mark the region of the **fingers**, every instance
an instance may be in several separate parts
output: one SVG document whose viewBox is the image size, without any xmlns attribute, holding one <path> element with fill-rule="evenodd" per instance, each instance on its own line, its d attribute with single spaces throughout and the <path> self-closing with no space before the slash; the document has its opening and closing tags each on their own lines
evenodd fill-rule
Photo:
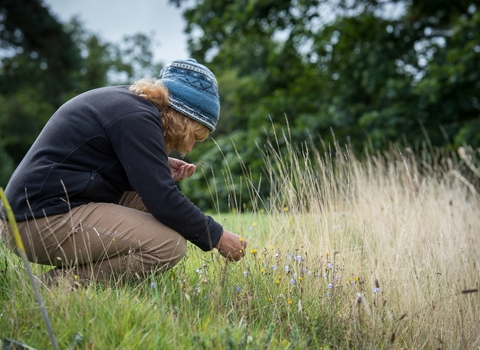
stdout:
<svg viewBox="0 0 480 350">
<path fill-rule="evenodd" d="M 181 166 L 177 169 L 172 169 L 172 177 L 173 177 L 175 181 L 179 181 L 189 177 L 193 175 L 194 174 L 196 170 L 196 166 L 192 164 L 188 164 L 186 163 Z"/>
<path fill-rule="evenodd" d="M 224 232 L 218 244 L 217 248 L 222 256 L 226 258 L 231 261 L 238 261 L 245 256 L 246 249 L 247 243 L 243 238 L 228 231 L 224 230 Z"/>
</svg>

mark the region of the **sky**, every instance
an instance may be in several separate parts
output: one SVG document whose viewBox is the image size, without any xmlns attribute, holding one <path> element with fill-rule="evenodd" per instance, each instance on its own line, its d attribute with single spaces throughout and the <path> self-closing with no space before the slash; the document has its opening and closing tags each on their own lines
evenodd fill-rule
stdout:
<svg viewBox="0 0 480 350">
<path fill-rule="evenodd" d="M 51 12 L 63 23 L 67 22 L 75 15 L 79 16 L 86 29 L 95 33 L 106 41 L 115 43 L 120 42 L 123 36 L 139 33 L 143 33 L 147 35 L 154 34 L 153 39 L 154 45 L 153 49 L 155 62 L 167 63 L 173 60 L 188 58 L 186 35 L 183 33 L 186 23 L 182 16 L 182 10 L 177 8 L 166 0 L 47 0 L 43 2 L 49 7 Z"/>
</svg>

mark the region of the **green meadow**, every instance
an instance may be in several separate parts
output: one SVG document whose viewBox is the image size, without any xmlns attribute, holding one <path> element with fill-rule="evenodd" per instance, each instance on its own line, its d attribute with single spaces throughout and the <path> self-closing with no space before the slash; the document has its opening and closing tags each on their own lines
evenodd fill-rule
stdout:
<svg viewBox="0 0 480 350">
<path fill-rule="evenodd" d="M 259 198 L 252 183 L 251 198 L 238 203 L 230 212 L 212 214 L 226 228 L 243 236 L 248 242 L 247 255 L 238 263 L 228 263 L 215 251 L 205 253 L 190 244 L 186 257 L 170 271 L 149 278 L 76 285 L 74 275 L 62 279 L 59 286 L 49 288 L 40 284 L 40 291 L 60 349 L 472 349 L 480 347 L 480 197 L 478 193 L 478 165 L 474 163 L 475 150 L 461 149 L 459 155 L 443 151 L 417 152 L 394 149 L 381 154 L 363 155 L 361 160 L 348 150 L 335 147 L 322 152 L 290 149 L 285 155 L 272 149 L 265 158 L 265 170 L 271 188 L 269 198 Z M 2 242 L 0 246 L 0 339 L 14 340 L 38 349 L 52 348 L 50 338 L 22 260 L 9 252 Z M 49 268 L 32 264 L 33 273 L 37 276 Z M 225 181 L 229 186 L 233 180 L 226 176 Z"/>
</svg>

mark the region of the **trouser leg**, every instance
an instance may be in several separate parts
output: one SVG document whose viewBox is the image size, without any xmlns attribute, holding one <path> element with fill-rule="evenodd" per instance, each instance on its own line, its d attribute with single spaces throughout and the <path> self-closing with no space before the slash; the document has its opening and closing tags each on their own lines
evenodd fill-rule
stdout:
<svg viewBox="0 0 480 350">
<path fill-rule="evenodd" d="M 119 204 L 99 203 L 92 203 L 73 208 L 69 213 L 42 218 L 20 223 L 19 228 L 30 260 L 42 264 L 47 264 L 67 268 L 75 267 L 76 274 L 83 279 L 108 279 L 112 277 L 116 278 L 124 275 L 141 274 L 160 271 L 170 268 L 180 261 L 186 252 L 186 240 L 175 231 L 165 226 L 148 213 L 136 194 L 127 193 Z"/>
</svg>

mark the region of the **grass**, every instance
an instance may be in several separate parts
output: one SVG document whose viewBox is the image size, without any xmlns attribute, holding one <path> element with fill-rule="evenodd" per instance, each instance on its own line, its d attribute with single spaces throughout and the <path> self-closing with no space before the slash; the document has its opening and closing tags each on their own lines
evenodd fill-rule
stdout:
<svg viewBox="0 0 480 350">
<path fill-rule="evenodd" d="M 228 229 L 244 236 L 249 244 L 247 256 L 240 263 L 226 263 L 216 252 L 204 253 L 190 245 L 185 259 L 170 271 L 146 280 L 127 281 L 108 285 L 92 284 L 74 289 L 66 279 L 58 288 L 41 290 L 60 348 L 95 349 L 344 349 L 464 349 L 480 347 L 480 296 L 478 292 L 480 275 L 480 201 L 475 161 L 476 151 L 462 149 L 461 157 L 433 150 L 416 155 L 408 150 L 403 153 L 395 149 L 359 160 L 348 150 L 328 149 L 324 152 L 289 149 L 283 154 L 271 146 L 264 149 L 265 166 L 272 188 L 269 200 L 251 198 L 254 209 L 246 212 L 216 213 L 216 218 Z M 2 243 L 0 247 L 0 339 L 15 339 L 38 349 L 50 348 L 49 337 L 21 260 L 9 252 Z M 31 265 L 35 274 L 45 271 L 46 267 Z"/>
</svg>

